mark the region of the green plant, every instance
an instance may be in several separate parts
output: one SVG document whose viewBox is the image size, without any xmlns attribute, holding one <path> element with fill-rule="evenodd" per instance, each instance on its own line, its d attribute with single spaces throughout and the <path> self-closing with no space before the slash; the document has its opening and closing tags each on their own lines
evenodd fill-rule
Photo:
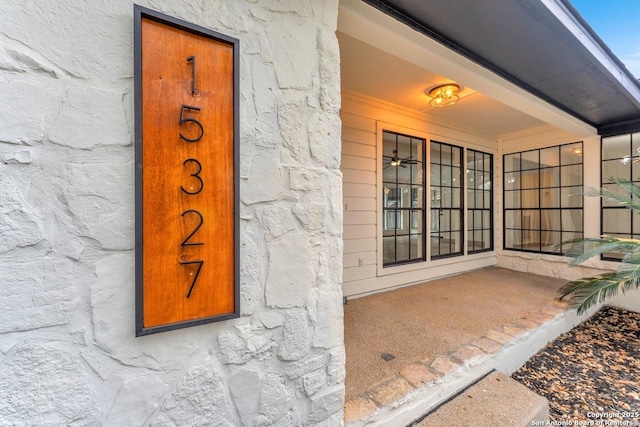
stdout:
<svg viewBox="0 0 640 427">
<path fill-rule="evenodd" d="M 612 252 L 624 254 L 619 267 L 616 271 L 604 273 L 596 276 L 578 279 L 568 283 L 558 290 L 561 300 L 565 299 L 581 314 L 598 302 L 603 302 L 621 292 L 624 293 L 630 290 L 638 288 L 640 284 L 640 240 L 629 238 L 618 238 L 604 235 L 600 237 L 581 239 L 564 243 L 572 244 L 571 248 L 565 255 L 572 258 L 570 265 L 578 265 L 593 257 Z M 610 179 L 611 183 L 616 183 L 622 191 L 618 192 L 606 189 L 590 189 L 584 193 L 588 196 L 596 196 L 616 202 L 629 208 L 635 213 L 640 214 L 640 187 L 632 182 L 616 179 Z"/>
</svg>

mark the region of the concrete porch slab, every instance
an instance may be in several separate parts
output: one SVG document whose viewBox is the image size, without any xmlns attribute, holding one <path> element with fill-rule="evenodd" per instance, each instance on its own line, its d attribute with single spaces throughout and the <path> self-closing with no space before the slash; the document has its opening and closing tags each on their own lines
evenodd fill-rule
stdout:
<svg viewBox="0 0 640 427">
<path fill-rule="evenodd" d="M 580 318 L 556 299 L 556 291 L 566 281 L 498 268 L 489 268 L 351 301 L 345 308 L 345 344 L 347 348 L 345 422 L 347 426 L 379 425 L 404 427 L 493 369 L 510 374 L 547 343 L 578 324 L 592 312 Z"/>
</svg>

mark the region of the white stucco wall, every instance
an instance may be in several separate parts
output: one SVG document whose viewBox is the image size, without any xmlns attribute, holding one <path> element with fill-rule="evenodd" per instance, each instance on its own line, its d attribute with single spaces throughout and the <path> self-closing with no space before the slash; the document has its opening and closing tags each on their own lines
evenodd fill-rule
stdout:
<svg viewBox="0 0 640 427">
<path fill-rule="evenodd" d="M 338 0 L 236 0 L 147 0 L 141 5 L 240 39 L 241 189 L 241 319 L 134 338 L 133 7 L 130 0 L 109 1 L 43 0 L 0 2 L 0 281 L 0 425 L 214 425 L 237 426 L 296 425 L 341 425 L 344 394 L 344 356 L 342 323 L 342 209 L 341 205 L 339 53 L 335 37 Z"/>
</svg>

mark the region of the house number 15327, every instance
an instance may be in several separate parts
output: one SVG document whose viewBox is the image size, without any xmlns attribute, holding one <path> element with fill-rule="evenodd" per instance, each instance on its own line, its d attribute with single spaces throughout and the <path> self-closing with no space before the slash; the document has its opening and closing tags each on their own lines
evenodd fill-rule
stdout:
<svg viewBox="0 0 640 427">
<path fill-rule="evenodd" d="M 187 143 L 198 143 L 203 138 L 205 130 L 201 122 L 194 117 L 197 113 L 201 111 L 201 108 L 182 104 L 180 110 L 179 123 L 183 131 L 179 133 L 179 138 Z M 181 191 L 189 196 L 194 196 L 199 194 L 204 187 L 204 182 L 200 174 L 202 171 L 202 164 L 197 158 L 188 158 L 182 162 L 188 175 L 185 181 L 185 185 L 180 186 Z M 205 242 L 194 241 L 196 233 L 204 223 L 204 217 L 200 212 L 194 209 L 187 209 L 181 215 L 183 218 L 187 216 L 193 216 L 197 217 L 199 221 L 193 230 L 186 237 L 180 245 L 183 247 L 190 246 L 203 246 Z M 183 254 L 180 257 L 180 264 L 186 266 L 196 265 L 195 271 L 190 271 L 191 282 L 185 297 L 190 298 L 204 264 L 204 260 L 200 259 L 194 260 L 187 260 L 187 255 Z M 196 96 L 200 93 L 196 88 L 196 59 L 195 55 L 190 55 L 186 60 L 192 65 L 191 80 L 191 95 Z"/>
</svg>

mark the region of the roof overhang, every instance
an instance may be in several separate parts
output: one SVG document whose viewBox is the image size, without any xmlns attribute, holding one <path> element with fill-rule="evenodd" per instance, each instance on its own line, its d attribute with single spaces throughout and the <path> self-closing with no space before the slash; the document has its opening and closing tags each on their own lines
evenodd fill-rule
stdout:
<svg viewBox="0 0 640 427">
<path fill-rule="evenodd" d="M 640 83 L 615 56 L 567 0 L 515 0 L 507 2 L 497 2 L 493 0 L 420 0 L 362 0 L 372 6 L 522 89 L 547 103 L 596 128 L 601 136 L 640 131 Z"/>
</svg>

